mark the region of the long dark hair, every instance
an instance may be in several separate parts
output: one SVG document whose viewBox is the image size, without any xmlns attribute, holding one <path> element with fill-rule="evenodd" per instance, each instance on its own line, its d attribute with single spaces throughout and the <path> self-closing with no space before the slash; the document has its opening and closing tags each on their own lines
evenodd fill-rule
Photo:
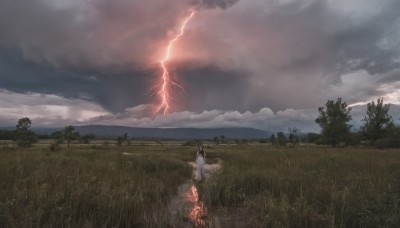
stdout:
<svg viewBox="0 0 400 228">
<path fill-rule="evenodd" d="M 202 148 L 199 152 L 199 153 L 204 159 L 204 150 Z"/>
</svg>

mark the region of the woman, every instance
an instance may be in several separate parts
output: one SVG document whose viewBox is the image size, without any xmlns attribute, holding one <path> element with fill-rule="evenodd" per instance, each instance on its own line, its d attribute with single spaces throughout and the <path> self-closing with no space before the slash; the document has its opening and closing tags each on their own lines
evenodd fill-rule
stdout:
<svg viewBox="0 0 400 228">
<path fill-rule="evenodd" d="M 198 181 L 203 181 L 201 180 L 205 179 L 205 171 L 204 167 L 206 160 L 206 155 L 202 147 L 199 147 L 199 151 L 198 149 L 197 154 L 196 160 L 197 166 L 197 177 Z"/>
</svg>

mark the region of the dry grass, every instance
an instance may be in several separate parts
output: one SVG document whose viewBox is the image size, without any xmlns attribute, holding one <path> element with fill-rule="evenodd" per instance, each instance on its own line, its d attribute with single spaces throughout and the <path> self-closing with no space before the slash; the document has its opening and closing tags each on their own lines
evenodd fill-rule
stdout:
<svg viewBox="0 0 400 228">
<path fill-rule="evenodd" d="M 369 149 L 354 148 L 336 149 L 320 147 L 314 148 L 279 148 L 256 146 L 245 146 L 216 149 L 217 153 L 224 161 L 224 166 L 222 172 L 210 179 L 205 185 L 203 191 L 203 198 L 209 205 L 231 207 L 236 207 L 246 227 L 400 227 L 400 150 L 390 150 L 386 151 Z"/>
<path fill-rule="evenodd" d="M 324 147 L 277 148 L 264 145 L 226 145 L 205 147 L 209 161 L 217 162 L 217 157 L 223 160 L 223 168 L 201 186 L 201 197 L 210 208 L 211 215 L 214 208 L 230 208 L 220 219 L 223 227 L 338 227 L 400 227 L 400 150 L 378 150 L 358 148 L 335 149 Z M 121 146 L 103 144 L 101 145 L 75 145 L 68 151 L 64 148 L 59 152 L 51 153 L 47 146 L 40 145 L 29 149 L 0 149 L 0 227 L 168 227 L 170 220 L 167 208 L 168 201 L 176 192 L 178 186 L 191 177 L 192 168 L 185 161 L 194 161 L 196 147 L 166 145 L 148 146 Z M 230 213 L 238 218 L 229 218 Z"/>
<path fill-rule="evenodd" d="M 159 227 L 168 226 L 169 216 L 166 206 L 170 197 L 174 195 L 178 186 L 191 176 L 191 167 L 184 162 L 178 159 L 171 148 L 155 147 L 148 147 L 122 148 L 126 151 L 138 154 L 134 156 L 123 156 L 121 151 L 107 148 L 85 149 L 73 148 L 69 151 L 63 150 L 57 153 L 51 153 L 46 149 L 37 146 L 37 148 L 1 151 L 0 166 L 0 227 L 130 227 L 134 226 L 149 227 Z"/>
</svg>

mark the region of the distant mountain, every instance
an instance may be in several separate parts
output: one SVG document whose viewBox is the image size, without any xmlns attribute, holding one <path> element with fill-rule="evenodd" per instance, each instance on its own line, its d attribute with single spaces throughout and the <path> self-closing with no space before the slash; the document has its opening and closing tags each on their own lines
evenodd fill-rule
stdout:
<svg viewBox="0 0 400 228">
<path fill-rule="evenodd" d="M 29 129 L 31 130 L 37 134 L 49 134 L 56 131 L 60 131 L 64 129 L 65 128 L 41 128 L 33 127 Z M 17 128 L 14 126 L 10 126 L 8 127 L 0 127 L 0 130 L 4 130 L 13 131 Z"/>
<path fill-rule="evenodd" d="M 202 129 L 198 128 L 140 128 L 132 127 L 114 126 L 92 125 L 88 125 L 86 126 L 77 126 L 76 129 L 82 134 L 94 134 L 101 137 L 115 137 L 123 135 L 125 133 L 127 133 L 129 137 L 142 138 L 158 138 L 181 139 L 209 139 L 214 137 L 223 135 L 227 138 L 269 138 L 271 134 L 269 132 L 251 128 L 206 128 Z"/>
<path fill-rule="evenodd" d="M 127 133 L 130 138 L 155 138 L 178 139 L 211 139 L 217 136 L 223 135 L 227 138 L 247 139 L 254 138 L 252 139 L 269 138 L 272 132 L 249 128 L 177 128 L 142 128 L 118 126 L 92 125 L 86 125 L 82 126 L 75 126 L 75 128 L 81 135 L 88 134 L 93 134 L 98 137 L 111 138 L 115 138 L 124 134 Z M 63 130 L 63 128 L 32 128 L 33 131 L 38 134 L 49 134 L 53 132 Z M 15 127 L 4 127 L 0 129 L 11 130 L 15 130 Z"/>
</svg>

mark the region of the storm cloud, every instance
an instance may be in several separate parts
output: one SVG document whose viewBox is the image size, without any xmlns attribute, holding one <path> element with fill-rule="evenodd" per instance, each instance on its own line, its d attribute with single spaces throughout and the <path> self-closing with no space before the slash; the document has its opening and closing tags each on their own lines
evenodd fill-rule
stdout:
<svg viewBox="0 0 400 228">
<path fill-rule="evenodd" d="M 223 9 L 226 9 L 232 6 L 241 0 L 196 0 L 195 3 L 201 7 L 208 8 L 215 8 L 219 7 Z"/>
<path fill-rule="evenodd" d="M 188 112 L 202 113 L 206 110 L 218 110 L 222 112 L 257 113 L 266 106 L 274 113 L 286 110 L 315 110 L 329 99 L 341 97 L 350 104 L 363 104 L 381 96 L 388 102 L 400 104 L 400 16 L 398 12 L 400 2 L 396 0 L 257 0 L 249 1 L 227 0 L 153 0 L 149 1 L 131 0 L 112 1 L 104 0 L 21 0 L 19 1 L 0 1 L 0 89 L 19 94 L 39 94 L 95 104 L 112 116 L 133 108 L 154 104 L 155 94 L 151 89 L 161 72 L 158 62 L 165 51 L 167 42 L 178 33 L 181 21 L 194 9 L 198 10 L 174 49 L 173 58 L 168 64 L 172 76 L 185 89 L 173 88 L 174 109 L 177 113 Z"/>
</svg>

